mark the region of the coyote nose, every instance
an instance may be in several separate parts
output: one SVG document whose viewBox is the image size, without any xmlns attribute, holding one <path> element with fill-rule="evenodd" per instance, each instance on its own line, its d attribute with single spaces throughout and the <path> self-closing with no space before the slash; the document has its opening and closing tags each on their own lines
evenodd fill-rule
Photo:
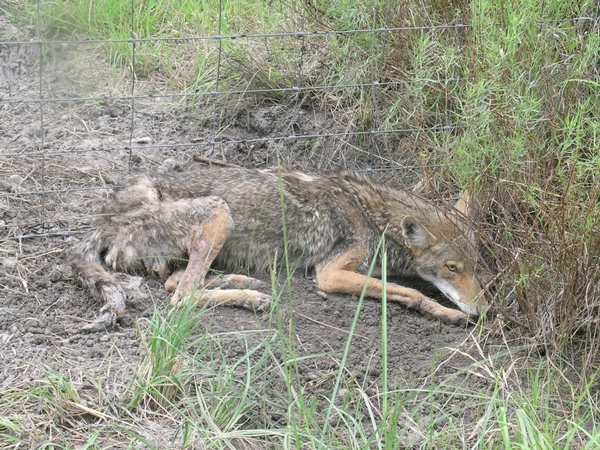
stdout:
<svg viewBox="0 0 600 450">
<path fill-rule="evenodd" d="M 487 300 L 485 293 L 480 287 L 479 293 L 473 297 L 473 303 L 474 315 L 479 315 L 486 312 L 491 308 Z"/>
<path fill-rule="evenodd" d="M 477 308 L 478 310 L 478 314 L 484 313 L 488 311 L 490 309 L 490 305 L 486 302 L 486 303 L 479 304 Z"/>
<path fill-rule="evenodd" d="M 471 305 L 465 305 L 465 307 L 461 307 L 462 311 L 472 316 L 478 316 L 488 311 L 490 307 L 491 306 L 486 303 L 484 303 L 480 301 L 478 301 Z"/>
</svg>

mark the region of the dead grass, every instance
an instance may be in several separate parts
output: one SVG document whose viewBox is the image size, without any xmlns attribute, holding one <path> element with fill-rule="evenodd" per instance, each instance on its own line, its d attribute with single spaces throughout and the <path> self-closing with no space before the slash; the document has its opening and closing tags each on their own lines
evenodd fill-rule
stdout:
<svg viewBox="0 0 600 450">
<path fill-rule="evenodd" d="M 272 16 L 260 9 L 262 20 L 246 20 L 249 11 L 236 9 L 220 32 L 233 34 L 295 31 L 302 28 L 327 34 L 196 42 L 192 44 L 174 42 L 141 45 L 134 68 L 138 76 L 163 80 L 164 92 L 207 93 L 217 87 L 216 73 L 221 69 L 218 90 L 260 90 L 259 96 L 280 102 L 317 105 L 350 132 L 375 130 L 375 135 L 346 140 L 360 155 L 353 165 L 395 166 L 399 153 L 407 154 L 420 170 L 427 196 L 468 187 L 475 195 L 478 211 L 474 219 L 480 230 L 487 264 L 497 276 L 491 288 L 500 319 L 488 325 L 477 338 L 495 333 L 505 341 L 492 358 L 484 351 L 464 373 L 486 381 L 480 391 L 465 391 L 454 386 L 429 387 L 408 400 L 399 394 L 397 408 L 419 443 L 437 448 L 459 447 L 508 448 L 516 438 L 523 447 L 538 448 L 592 448 L 598 441 L 597 397 L 600 344 L 600 263 L 599 157 L 600 75 L 598 64 L 598 26 L 595 2 L 482 0 L 473 2 L 434 0 L 427 2 L 381 2 L 348 4 L 344 2 L 275 3 Z M 178 384 L 161 378 L 155 390 L 147 367 L 137 375 L 150 383 L 138 386 L 144 396 L 134 413 L 124 408 L 127 386 L 119 386 L 122 397 L 106 394 L 99 385 L 90 397 L 73 387 L 78 381 L 50 372 L 30 389 L 17 385 L 0 396 L 0 442 L 15 449 L 23 442 L 40 442 L 53 433 L 79 446 L 93 446 L 98 433 L 114 433 L 116 445 L 134 442 L 149 446 L 143 428 L 162 430 L 184 422 L 188 411 L 218 411 L 220 422 L 209 415 L 191 416 L 223 438 L 219 426 L 231 419 L 222 409 L 236 392 L 218 373 L 205 374 L 213 384 L 194 381 L 212 395 L 214 409 L 182 388 L 193 378 L 177 358 Z M 299 439 L 321 429 L 312 422 L 310 406 L 304 405 L 290 439 Z M 467 28 L 396 30 L 392 32 L 351 33 L 347 31 L 384 27 L 426 27 L 460 23 L 473 25 Z M 332 431 L 340 448 L 348 448 L 353 414 L 340 412 L 344 426 Z M 131 46 L 108 48 L 108 58 L 117 65 L 130 65 Z M 452 399 L 474 399 L 480 419 L 475 419 L 464 409 L 447 409 Z M 428 407 L 437 421 L 419 428 L 414 411 Z M 52 37 L 65 32 L 57 23 L 72 23 L 66 14 L 48 23 Z M 149 36 L 169 37 L 175 27 L 153 29 Z M 247 407 L 250 411 L 266 391 L 252 392 Z M 233 437 L 253 445 L 257 436 L 241 433 Z M 129 37 L 129 27 L 120 27 L 121 36 L 101 33 L 92 36 Z M 205 437 L 189 434 L 192 445 L 205 445 Z M 282 430 L 263 428 L 264 435 L 281 437 Z M 205 33 L 217 33 L 215 13 Z M 279 376 L 284 369 L 267 365 L 255 370 L 271 370 Z M 191 409 L 177 402 L 191 398 L 198 402 Z M 390 139 L 385 130 L 407 130 Z M 367 397 L 357 389 L 351 402 Z M 179 27 L 180 32 L 201 33 L 198 29 Z M 325 158 L 320 167 L 329 168 L 332 160 Z M 373 417 L 382 418 L 380 410 L 372 410 Z M 288 391 L 290 404 L 299 401 Z M 372 81 L 390 84 L 375 88 Z M 168 395 L 156 398 L 164 387 Z"/>
</svg>

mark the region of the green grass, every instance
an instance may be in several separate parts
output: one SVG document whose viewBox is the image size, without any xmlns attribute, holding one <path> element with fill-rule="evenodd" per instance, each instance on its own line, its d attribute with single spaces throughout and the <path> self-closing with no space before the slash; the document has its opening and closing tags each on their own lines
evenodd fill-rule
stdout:
<svg viewBox="0 0 600 450">
<path fill-rule="evenodd" d="M 121 40 L 149 38 L 323 31 L 468 23 L 473 27 L 456 30 L 410 30 L 384 34 L 356 33 L 297 37 L 270 37 L 136 43 L 135 74 L 169 80 L 159 89 L 190 93 L 224 90 L 303 88 L 302 102 L 328 112 L 351 130 L 414 128 L 424 131 L 398 137 L 389 151 L 376 154 L 379 166 L 392 166 L 406 149 L 424 169 L 425 195 L 437 196 L 442 187 L 469 188 L 478 203 L 476 220 L 491 269 L 498 274 L 494 300 L 503 320 L 498 327 L 522 337 L 526 347 L 506 346 L 494 354 L 486 353 L 440 385 L 401 389 L 384 377 L 378 403 L 344 373 L 343 359 L 335 372 L 331 398 L 307 396 L 298 376 L 299 357 L 293 337 L 294 320 L 282 324 L 274 314 L 272 327 L 252 333 L 197 334 L 197 311 L 177 310 L 156 314 L 141 335 L 147 354 L 115 397 L 98 384 L 94 397 L 82 397 L 67 374 L 49 372 L 34 388 L 15 386 L 0 395 L 0 443 L 7 449 L 37 441 L 39 448 L 102 448 L 114 441 L 125 448 L 144 442 L 139 420 L 164 421 L 182 449 L 197 442 L 214 449 L 254 445 L 258 448 L 536 448 L 598 448 L 598 384 L 600 253 L 600 89 L 598 24 L 572 18 L 597 16 L 597 2 L 501 0 L 411 2 L 324 0 L 308 2 L 224 1 L 221 14 L 217 2 L 166 1 L 134 2 L 121 0 L 40 2 L 39 17 L 33 1 L 28 8 L 30 23 L 41 23 L 45 38 Z M 118 67 L 132 67 L 132 45 L 127 42 L 104 43 L 100 53 Z M 89 430 L 75 438 L 63 423 L 50 422 L 49 415 L 74 423 L 90 422 Z M 374 112 L 373 80 L 397 82 L 377 92 L 379 117 Z M 38 441 L 32 424 L 57 437 L 52 445 Z M 227 356 L 230 345 L 243 345 L 243 355 L 232 362 Z M 286 102 L 296 94 L 275 92 L 259 96 Z M 454 131 L 426 131 L 430 127 L 448 124 L 461 126 Z M 385 320 L 382 321 L 382 349 L 386 346 Z M 276 296 L 291 302 L 288 290 Z M 476 390 L 466 380 L 482 380 Z M 294 269 L 287 267 L 283 276 L 287 280 Z M 315 86 L 333 86 L 327 90 L 309 89 Z M 369 140 L 350 141 L 357 147 Z"/>
<path fill-rule="evenodd" d="M 211 325 L 206 323 L 208 312 L 185 307 L 156 312 L 140 329 L 140 339 L 146 346 L 146 354 L 138 361 L 112 361 L 108 365 L 123 366 L 129 376 L 111 370 L 108 379 L 88 385 L 71 372 L 59 373 L 49 365 L 43 379 L 7 388 L 0 397 L 0 445 L 5 449 L 30 448 L 134 448 L 141 445 L 151 449 L 204 447 L 209 448 L 383 449 L 410 448 L 555 449 L 596 448 L 600 442 L 598 398 L 593 388 L 598 382 L 598 372 L 588 379 L 570 380 L 574 372 L 568 367 L 557 367 L 550 359 L 530 357 L 527 347 L 507 347 L 493 355 L 470 356 L 471 362 L 440 381 L 434 381 L 433 375 L 442 361 L 432 361 L 431 373 L 424 373 L 419 380 L 384 380 L 377 395 L 352 379 L 343 368 L 350 348 L 346 345 L 335 373 L 326 383 L 333 383 L 330 396 L 318 397 L 306 390 L 297 377 L 302 362 L 322 355 L 298 355 L 287 333 L 288 321 L 277 323 L 278 311 L 273 311 L 273 327 L 239 332 L 210 333 Z M 382 349 L 386 349 L 387 329 L 382 325 Z M 381 351 L 382 367 L 387 367 L 387 351 Z M 348 343 L 354 338 L 351 326 Z M 356 323 L 362 298 L 357 305 Z"/>
<path fill-rule="evenodd" d="M 125 361 L 117 353 L 105 362 L 107 377 L 90 382 L 75 370 L 59 372 L 48 365 L 42 379 L 9 387 L 0 394 L 0 447 L 8 449 L 25 447 L 40 449 L 123 448 L 176 449 L 198 448 L 223 449 L 243 448 L 328 449 L 351 450 L 415 448 L 426 449 L 595 449 L 600 443 L 600 419 L 597 388 L 600 372 L 577 374 L 568 361 L 535 356 L 535 347 L 493 343 L 495 352 L 482 348 L 478 328 L 469 337 L 473 345 L 436 352 L 429 369 L 413 380 L 389 376 L 386 301 L 384 296 L 381 321 L 381 354 L 382 380 L 375 392 L 351 374 L 346 365 L 364 297 L 359 298 L 346 342 L 335 368 L 320 382 L 327 386 L 328 395 L 315 395 L 301 379 L 302 364 L 325 354 L 300 354 L 297 347 L 291 299 L 287 299 L 291 272 L 284 262 L 282 271 L 273 271 L 274 303 L 268 327 L 244 331 L 214 332 L 209 309 L 197 309 L 192 305 L 164 310 L 157 306 L 151 318 L 141 321 L 137 331 L 146 354 L 138 361 Z M 456 366 L 453 354 L 463 357 L 454 372 L 441 378 L 435 374 L 445 364 Z M 386 284 L 386 254 L 382 255 L 382 281 Z M 280 308 L 285 300 L 291 301 L 285 312 Z"/>
<path fill-rule="evenodd" d="M 506 271 L 508 284 L 516 284 L 518 309 L 514 313 L 541 343 L 560 349 L 576 330 L 595 332 L 598 310 L 589 296 L 591 287 L 597 285 L 599 274 L 594 263 L 598 248 L 598 145 L 596 116 L 600 109 L 597 60 L 598 34 L 585 32 L 590 23 L 552 20 L 586 15 L 585 11 L 591 12 L 591 4 L 578 5 L 569 11 L 562 2 L 549 2 L 543 18 L 537 2 L 517 2 L 513 8 L 500 9 L 495 2 L 482 1 L 473 10 L 473 17 L 478 25 L 478 45 L 468 73 L 474 81 L 465 86 L 465 95 L 460 114 L 469 125 L 459 137 L 450 144 L 456 151 L 450 158 L 454 173 L 462 183 L 474 185 L 484 208 L 495 214 L 492 223 L 484 224 L 494 238 L 493 249 L 498 265 Z M 541 25 L 535 18 L 549 19 Z"/>
</svg>

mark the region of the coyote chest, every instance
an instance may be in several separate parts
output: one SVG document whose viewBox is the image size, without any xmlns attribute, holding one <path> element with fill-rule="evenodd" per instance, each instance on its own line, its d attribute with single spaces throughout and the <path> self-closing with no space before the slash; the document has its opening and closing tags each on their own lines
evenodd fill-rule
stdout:
<svg viewBox="0 0 600 450">
<path fill-rule="evenodd" d="M 475 272 L 477 260 L 472 231 L 463 225 L 459 214 L 443 212 L 431 204 L 407 192 L 388 188 L 347 173 L 312 175 L 286 170 L 255 170 L 232 168 L 209 168 L 181 174 L 147 174 L 131 176 L 93 224 L 93 229 L 76 248 L 72 259 L 79 274 L 95 295 L 110 304 L 102 290 L 114 291 L 110 274 L 103 269 L 104 264 L 123 271 L 140 270 L 168 276 L 172 269 L 181 266 L 168 280 L 167 285 L 175 288 L 174 303 L 189 295 L 193 286 L 205 284 L 206 272 L 212 263 L 235 270 L 242 268 L 265 271 L 286 259 L 293 267 L 315 266 L 317 286 L 323 291 L 358 294 L 367 284 L 367 296 L 380 298 L 383 287 L 380 280 L 364 276 L 365 269 L 375 256 L 380 237 L 385 234 L 388 270 L 417 275 L 431 282 L 460 307 L 463 313 L 440 306 L 417 291 L 389 283 L 386 288 L 389 298 L 447 322 L 465 322 L 467 314 L 476 314 L 484 302 Z M 242 289 L 244 301 L 232 289 L 206 290 L 195 301 L 243 303 L 247 306 L 266 303 L 268 296 L 251 289 Z"/>
</svg>

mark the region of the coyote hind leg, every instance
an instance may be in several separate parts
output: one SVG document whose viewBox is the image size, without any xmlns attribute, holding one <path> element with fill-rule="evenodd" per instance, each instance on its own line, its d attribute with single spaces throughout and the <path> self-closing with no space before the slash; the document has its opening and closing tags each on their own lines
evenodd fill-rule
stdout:
<svg viewBox="0 0 600 450">
<path fill-rule="evenodd" d="M 249 287 L 257 287 L 260 283 L 256 280 L 240 275 L 229 275 L 224 278 L 224 286 L 238 286 L 243 289 L 209 289 L 215 285 L 215 277 L 205 278 L 211 264 L 225 243 L 231 231 L 233 224 L 229 210 L 225 202 L 217 197 L 209 199 L 198 199 L 194 201 L 210 202 L 212 217 L 193 227 L 189 251 L 189 258 L 187 266 L 183 272 L 179 271 L 174 273 L 165 284 L 166 290 L 172 290 L 177 282 L 170 304 L 174 306 L 192 301 L 201 306 L 208 304 L 214 305 L 223 304 L 255 310 L 262 310 L 267 309 L 271 301 L 271 297 Z"/>
<path fill-rule="evenodd" d="M 148 186 L 148 180 L 142 178 L 138 183 L 122 190 L 107 207 L 108 214 L 98 216 L 92 229 L 73 250 L 70 260 L 83 284 L 95 298 L 104 303 L 99 316 L 92 322 L 80 328 L 81 331 L 99 331 L 112 327 L 126 314 L 126 294 L 107 267 L 123 272 L 151 273 L 164 276 L 171 265 L 185 257 L 189 257 L 189 263 L 186 269 L 171 276 L 167 283 L 173 285 L 167 290 L 175 290 L 173 303 L 190 300 L 190 294 L 194 294 L 192 300 L 199 303 L 230 304 L 253 309 L 263 309 L 270 303 L 270 297 L 250 288 L 257 287 L 254 283 L 230 283 L 247 289 L 235 290 L 218 289 L 214 291 L 204 289 L 206 272 L 228 237 L 233 225 L 228 206 L 218 197 L 189 198 L 176 201 L 169 199 L 160 201 L 158 193 Z M 237 280 L 236 276 L 231 276 L 231 280 Z"/>
</svg>

